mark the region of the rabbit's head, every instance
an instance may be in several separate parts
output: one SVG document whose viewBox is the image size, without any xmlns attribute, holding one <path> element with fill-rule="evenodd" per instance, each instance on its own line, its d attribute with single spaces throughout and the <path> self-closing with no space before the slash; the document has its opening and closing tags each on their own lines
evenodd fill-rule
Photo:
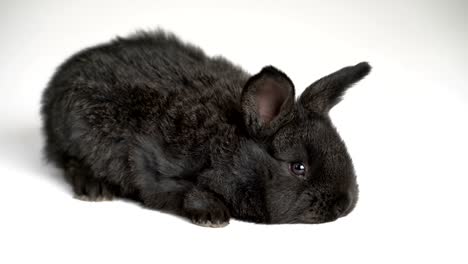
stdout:
<svg viewBox="0 0 468 264">
<path fill-rule="evenodd" d="M 308 87 L 299 98 L 295 101 L 294 86 L 290 79 L 283 73 L 272 67 L 266 67 L 261 72 L 249 79 L 242 94 L 242 105 L 245 123 L 249 134 L 264 146 L 268 153 L 269 165 L 263 174 L 262 183 L 264 191 L 265 206 L 271 223 L 318 223 L 332 221 L 349 213 L 355 206 L 358 196 L 358 188 L 352 162 L 344 143 L 331 122 L 328 112 L 339 101 L 345 90 L 368 74 L 371 68 L 364 62 L 351 67 L 347 67 L 320 79 Z"/>
</svg>

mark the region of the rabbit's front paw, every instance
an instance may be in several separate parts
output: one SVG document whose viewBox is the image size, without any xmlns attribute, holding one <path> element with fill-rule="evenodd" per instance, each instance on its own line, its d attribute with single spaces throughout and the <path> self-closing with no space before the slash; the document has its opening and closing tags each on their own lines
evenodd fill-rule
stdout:
<svg viewBox="0 0 468 264">
<path fill-rule="evenodd" d="M 200 191 L 196 191 L 189 194 L 184 202 L 184 207 L 187 217 L 195 224 L 206 227 L 223 227 L 229 224 L 230 214 L 228 208 L 224 204 L 224 203 L 209 193 Z"/>
<path fill-rule="evenodd" d="M 206 209 L 198 210 L 194 210 L 190 212 L 190 218 L 193 223 L 201 226 L 208 227 L 214 227 L 214 228 L 227 226 L 229 223 L 229 213 L 227 209 L 222 207 L 210 210 Z"/>
</svg>

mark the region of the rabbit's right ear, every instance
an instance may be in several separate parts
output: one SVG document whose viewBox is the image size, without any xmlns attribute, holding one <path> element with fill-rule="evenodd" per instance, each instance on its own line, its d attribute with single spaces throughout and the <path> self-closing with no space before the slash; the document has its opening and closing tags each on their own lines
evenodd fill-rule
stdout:
<svg viewBox="0 0 468 264">
<path fill-rule="evenodd" d="M 241 104 L 245 122 L 249 130 L 258 136 L 267 136 L 275 132 L 284 121 L 289 117 L 294 105 L 294 86 L 291 80 L 282 72 L 271 66 L 264 68 L 257 74 L 250 78 L 247 82 L 243 90 L 241 98 Z"/>
<path fill-rule="evenodd" d="M 362 62 L 352 66 L 346 67 L 339 70 L 318 80 L 305 89 L 298 101 L 302 105 L 309 111 L 320 113 L 328 113 L 329 110 L 340 101 L 345 91 L 355 83 L 364 78 L 371 70 L 371 66 L 366 62 Z"/>
</svg>

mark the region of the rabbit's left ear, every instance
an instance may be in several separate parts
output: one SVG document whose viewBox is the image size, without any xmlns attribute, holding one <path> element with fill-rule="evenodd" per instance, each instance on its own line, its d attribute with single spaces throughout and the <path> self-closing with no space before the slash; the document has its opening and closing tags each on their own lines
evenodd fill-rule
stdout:
<svg viewBox="0 0 468 264">
<path fill-rule="evenodd" d="M 268 133 L 276 130 L 283 121 L 292 111 L 294 104 L 294 86 L 291 80 L 282 72 L 271 66 L 264 68 L 257 74 L 250 78 L 247 82 L 243 90 L 241 98 L 241 103 L 244 116 L 244 120 L 246 124 L 254 133 L 263 132 Z"/>
<path fill-rule="evenodd" d="M 316 81 L 307 88 L 300 97 L 298 101 L 307 110 L 319 113 L 326 113 L 335 105 L 340 101 L 342 96 L 347 89 L 367 75 L 371 71 L 371 66 L 366 62 L 362 62 L 356 65 L 343 68 L 335 72 Z"/>
</svg>

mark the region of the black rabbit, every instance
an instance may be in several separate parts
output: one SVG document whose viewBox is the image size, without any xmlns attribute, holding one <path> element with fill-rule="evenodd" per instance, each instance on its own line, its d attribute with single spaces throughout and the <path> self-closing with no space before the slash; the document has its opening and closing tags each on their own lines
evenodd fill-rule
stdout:
<svg viewBox="0 0 468 264">
<path fill-rule="evenodd" d="M 45 150 L 47 158 L 63 169 L 77 197 L 88 200 L 96 200 L 123 197 L 139 201 L 147 207 L 173 213 L 191 219 L 194 223 L 206 226 L 223 226 L 229 222 L 230 217 L 258 223 L 320 223 L 334 220 L 349 213 L 355 206 L 359 194 L 352 163 L 344 144 L 330 120 L 328 112 L 339 100 L 345 90 L 370 72 L 370 66 L 364 62 L 344 68 L 313 83 L 296 101 L 293 83 L 284 73 L 271 66 L 265 67 L 257 74 L 252 76 L 222 57 L 208 57 L 199 48 L 182 42 L 174 35 L 161 31 L 142 32 L 82 51 L 69 59 L 59 68 L 43 94 L 42 111 L 46 141 Z"/>
</svg>

